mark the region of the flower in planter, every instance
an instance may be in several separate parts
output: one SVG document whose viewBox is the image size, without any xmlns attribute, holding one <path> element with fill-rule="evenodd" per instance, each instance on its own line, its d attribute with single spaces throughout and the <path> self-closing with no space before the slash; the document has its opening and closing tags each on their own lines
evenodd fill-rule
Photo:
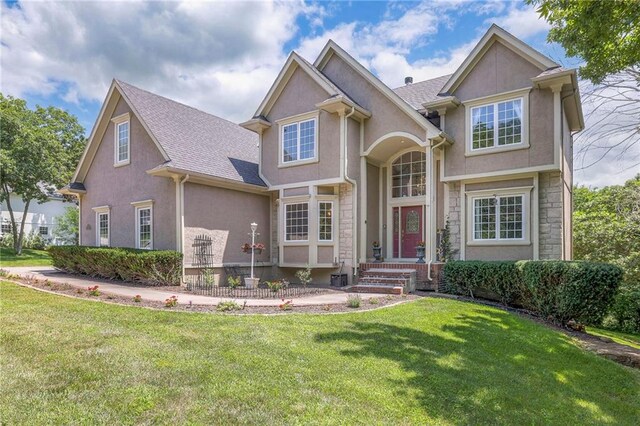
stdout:
<svg viewBox="0 0 640 426">
<path fill-rule="evenodd" d="M 378 248 L 380 247 L 380 243 L 377 241 L 373 241 L 372 246 L 374 248 Z"/>
<path fill-rule="evenodd" d="M 416 246 L 419 247 L 425 247 L 426 244 L 425 241 L 419 241 Z"/>
<path fill-rule="evenodd" d="M 252 245 L 249 243 L 245 243 L 241 246 L 241 250 L 245 253 L 251 253 L 252 249 L 257 252 L 261 252 L 264 248 L 265 250 L 265 245 L 262 243 L 256 243 Z"/>
</svg>

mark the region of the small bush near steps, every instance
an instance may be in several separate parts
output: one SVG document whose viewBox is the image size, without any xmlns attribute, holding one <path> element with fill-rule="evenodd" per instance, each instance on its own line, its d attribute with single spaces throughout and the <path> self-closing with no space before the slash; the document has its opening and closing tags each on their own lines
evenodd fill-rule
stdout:
<svg viewBox="0 0 640 426">
<path fill-rule="evenodd" d="M 350 308 L 357 308 L 361 307 L 362 299 L 359 295 L 355 294 L 357 295 L 348 295 L 347 300 L 347 306 Z"/>
</svg>

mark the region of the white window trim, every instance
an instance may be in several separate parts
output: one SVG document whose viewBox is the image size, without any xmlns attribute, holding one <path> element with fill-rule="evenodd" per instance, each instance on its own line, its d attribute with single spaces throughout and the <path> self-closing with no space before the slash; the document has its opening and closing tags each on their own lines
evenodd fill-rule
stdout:
<svg viewBox="0 0 640 426">
<path fill-rule="evenodd" d="M 318 162 L 319 128 L 319 110 L 288 117 L 280 120 L 276 120 L 278 127 L 278 167 L 283 168 L 308 164 Z M 297 148 L 299 154 L 300 140 L 299 124 L 308 121 L 314 121 L 314 139 L 315 137 L 313 157 L 307 159 L 284 162 L 284 151 L 283 142 L 284 128 L 285 126 L 297 123 L 298 125 L 298 139 Z"/>
<path fill-rule="evenodd" d="M 303 245 L 308 245 L 311 228 L 311 212 L 310 208 L 309 197 L 307 197 L 303 200 L 287 200 L 287 202 L 283 204 L 283 219 L 282 223 L 283 235 L 283 241 L 288 245 L 294 245 L 298 244 Z M 303 240 L 291 240 L 287 239 L 287 205 L 306 204 L 307 206 L 307 239 Z"/>
<path fill-rule="evenodd" d="M 531 244 L 531 220 L 532 216 L 531 211 L 531 193 L 533 186 L 519 187 L 490 190 L 467 191 L 466 194 L 470 201 L 466 203 L 466 215 L 467 219 L 466 240 L 468 246 L 507 246 L 516 245 L 525 246 Z M 522 210 L 523 220 L 523 236 L 519 239 L 499 239 L 499 211 L 496 224 L 496 239 L 476 239 L 474 230 L 475 228 L 475 218 L 474 211 L 476 199 L 495 197 L 523 196 L 523 206 Z"/>
<path fill-rule="evenodd" d="M 125 113 L 110 119 L 114 124 L 114 167 L 119 167 L 124 166 L 130 164 L 131 138 L 131 130 L 130 113 Z M 124 123 L 128 123 L 127 134 L 127 138 L 128 142 L 127 147 L 127 159 L 125 160 L 119 161 L 118 149 L 119 141 L 118 139 L 119 135 L 119 126 Z"/>
<path fill-rule="evenodd" d="M 99 207 L 95 207 L 91 209 L 95 212 L 96 237 L 95 246 L 98 247 L 105 247 L 100 245 L 100 215 L 105 214 L 107 215 L 107 247 L 111 247 L 111 242 L 110 238 L 111 234 L 110 231 L 111 227 L 110 214 L 110 206 L 101 206 Z"/>
<path fill-rule="evenodd" d="M 318 239 L 318 243 L 333 243 L 334 239 L 335 223 L 335 217 L 334 202 L 331 200 L 318 200 L 318 207 L 317 209 L 318 213 L 317 217 L 317 221 L 318 227 L 317 225 L 318 233 L 317 237 Z M 320 235 L 320 204 L 322 203 L 331 204 L 331 239 L 322 239 Z"/>
<path fill-rule="evenodd" d="M 474 156 L 514 150 L 526 149 L 530 147 L 529 140 L 529 94 L 531 89 L 513 91 L 481 98 L 474 99 L 464 102 L 465 110 L 465 156 Z M 498 135 L 497 126 L 494 127 L 494 146 L 483 148 L 473 148 L 472 125 L 472 110 L 478 107 L 494 105 L 494 123 L 498 122 L 497 104 L 518 99 L 522 99 L 521 142 L 507 145 L 497 145 Z"/>
<path fill-rule="evenodd" d="M 139 214 L 140 210 L 150 209 L 151 219 L 151 246 L 148 250 L 153 250 L 154 246 L 154 226 L 153 209 L 154 199 L 141 200 L 143 201 L 132 202 L 131 205 L 135 207 L 135 246 L 137 249 L 141 249 L 140 244 L 139 219 Z"/>
</svg>

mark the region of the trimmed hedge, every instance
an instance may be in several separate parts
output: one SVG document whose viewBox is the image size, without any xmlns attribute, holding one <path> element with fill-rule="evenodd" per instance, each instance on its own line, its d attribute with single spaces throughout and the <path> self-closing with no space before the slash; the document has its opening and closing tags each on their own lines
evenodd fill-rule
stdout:
<svg viewBox="0 0 640 426">
<path fill-rule="evenodd" d="M 581 261 L 500 261 L 496 262 L 472 261 L 450 261 L 444 267 L 445 292 L 471 296 L 481 293 L 483 297 L 498 301 L 504 304 L 521 306 L 558 323 L 565 324 L 571 320 L 586 324 L 599 324 L 611 306 L 623 276 L 623 270 L 615 265 Z"/>
<path fill-rule="evenodd" d="M 51 246 L 47 249 L 52 258 L 54 267 L 70 272 L 110 279 L 138 282 L 150 285 L 180 285 L 182 272 L 182 254 L 174 251 L 168 251 L 142 250 L 126 248 L 115 248 L 79 246 Z"/>
</svg>

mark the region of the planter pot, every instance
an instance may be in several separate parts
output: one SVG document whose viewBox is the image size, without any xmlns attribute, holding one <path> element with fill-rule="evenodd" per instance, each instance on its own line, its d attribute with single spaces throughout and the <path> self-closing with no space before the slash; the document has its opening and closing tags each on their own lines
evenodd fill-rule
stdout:
<svg viewBox="0 0 640 426">
<path fill-rule="evenodd" d="M 259 278 L 254 278 L 246 277 L 245 279 L 244 277 L 245 287 L 248 289 L 253 289 L 258 287 L 259 282 Z"/>
<path fill-rule="evenodd" d="M 417 248 L 416 246 L 417 255 L 418 259 L 416 263 L 425 263 L 424 257 L 425 255 L 425 247 L 422 247 L 418 246 Z"/>
<path fill-rule="evenodd" d="M 375 262 L 381 262 L 381 251 L 382 247 L 373 247 L 373 253 L 375 260 Z"/>
</svg>

